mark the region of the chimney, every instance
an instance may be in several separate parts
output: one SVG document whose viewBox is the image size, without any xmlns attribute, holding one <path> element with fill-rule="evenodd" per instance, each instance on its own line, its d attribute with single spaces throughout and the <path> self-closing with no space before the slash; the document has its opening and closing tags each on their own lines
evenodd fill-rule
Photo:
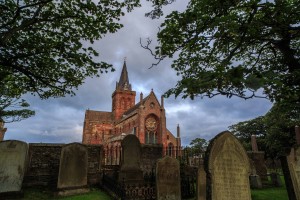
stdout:
<svg viewBox="0 0 300 200">
<path fill-rule="evenodd" d="M 177 128 L 177 138 L 180 138 L 180 127 L 178 123 Z"/>
<path fill-rule="evenodd" d="M 164 108 L 164 98 L 162 94 L 161 99 L 161 107 Z"/>
<path fill-rule="evenodd" d="M 143 98 L 143 93 L 141 91 L 140 96 L 140 102 L 142 102 Z"/>
</svg>

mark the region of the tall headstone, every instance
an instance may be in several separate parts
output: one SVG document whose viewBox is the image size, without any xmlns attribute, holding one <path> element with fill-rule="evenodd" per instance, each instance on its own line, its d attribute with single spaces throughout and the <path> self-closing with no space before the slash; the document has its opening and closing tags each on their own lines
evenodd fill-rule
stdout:
<svg viewBox="0 0 300 200">
<path fill-rule="evenodd" d="M 253 152 L 257 152 L 258 150 L 258 148 L 256 140 L 256 135 L 251 135 L 251 142 L 252 150 Z"/>
<path fill-rule="evenodd" d="M 88 151 L 85 145 L 77 143 L 72 143 L 62 147 L 60 161 L 58 180 L 57 187 L 58 191 L 58 195 L 63 196 L 71 195 L 76 194 L 88 192 L 87 185 L 88 158 Z"/>
<path fill-rule="evenodd" d="M 9 193 L 15 193 L 16 195 L 21 191 L 25 170 L 25 165 L 27 160 L 28 150 L 28 144 L 24 142 L 20 141 L 12 140 L 8 140 L 0 142 L 0 196 L 4 196 Z"/>
<path fill-rule="evenodd" d="M 4 123 L 1 119 L 0 122 L 0 141 L 3 141 L 5 133 L 7 129 L 8 128 L 4 128 Z"/>
<path fill-rule="evenodd" d="M 292 182 L 293 188 L 296 198 L 296 200 L 300 200 L 300 137 L 299 126 L 297 126 L 295 127 L 296 139 L 296 143 L 295 147 L 291 149 L 290 155 L 287 156 L 288 166 L 290 175 Z"/>
<path fill-rule="evenodd" d="M 226 131 L 217 135 L 210 143 L 207 150 L 205 160 L 205 168 L 207 175 L 207 196 L 206 196 L 208 200 L 242 200 L 250 200 L 251 198 L 249 178 L 250 172 L 250 163 L 247 154 L 245 150 L 239 141 L 230 132 Z"/>
<path fill-rule="evenodd" d="M 204 169 L 204 165 L 203 161 L 201 161 L 199 166 L 197 176 L 197 200 L 206 200 L 206 173 Z"/>
<path fill-rule="evenodd" d="M 159 160 L 158 160 L 156 168 L 156 184 L 157 196 L 157 200 L 181 200 L 181 196 L 180 175 L 180 166 L 178 160 L 175 159 L 168 156 L 165 156 L 165 157 Z"/>
<path fill-rule="evenodd" d="M 139 183 L 143 182 L 143 173 L 140 166 L 141 154 L 141 145 L 138 138 L 134 135 L 132 134 L 128 134 L 130 135 L 125 136 L 121 143 L 122 148 L 121 165 L 119 175 L 119 182 L 132 183 Z"/>
</svg>

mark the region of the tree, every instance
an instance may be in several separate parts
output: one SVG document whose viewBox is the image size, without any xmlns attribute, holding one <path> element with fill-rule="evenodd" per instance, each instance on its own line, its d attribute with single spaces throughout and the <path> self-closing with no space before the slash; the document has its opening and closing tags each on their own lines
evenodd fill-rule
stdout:
<svg viewBox="0 0 300 200">
<path fill-rule="evenodd" d="M 93 57 L 99 55 L 89 44 L 109 33 L 114 33 L 123 26 L 117 22 L 123 14 L 122 8 L 126 7 L 130 10 L 139 4 L 137 0 L 129 0 L 122 3 L 116 0 L 110 1 L 98 1 L 98 4 L 91 1 L 81 1 L 77 0 L 65 1 L 40 0 L 34 1 L 17 1 L 7 0 L 0 4 L 1 13 L 0 30 L 0 65 L 1 83 L 10 85 L 14 88 L 19 88 L 22 93 L 28 92 L 36 93 L 42 98 L 65 96 L 65 94 L 74 94 L 73 89 L 82 84 L 85 77 L 90 76 L 97 75 L 113 68 L 104 62 L 97 63 Z"/>
<path fill-rule="evenodd" d="M 257 141 L 259 150 L 264 151 L 265 151 L 266 147 L 265 149 L 266 126 L 264 122 L 264 118 L 265 117 L 261 116 L 254 119 L 246 121 L 240 122 L 229 127 L 230 132 L 232 132 L 240 141 L 244 147 L 247 151 L 251 151 L 252 150 L 251 145 L 251 136 L 254 135 L 257 137 Z"/>
<path fill-rule="evenodd" d="M 124 14 L 124 9 L 131 11 L 135 6 L 139 6 L 139 0 L 127 0 L 123 2 L 116 0 L 95 1 L 87 0 L 89 1 L 72 0 L 68 1 L 38 0 L 31 1 L 19 0 L 6 0 L 0 2 L 0 85 L 2 87 L 2 92 L 8 88 L 14 93 L 1 93 L 0 106 L 1 114 L 0 118 L 4 118 L 4 111 L 10 103 L 16 102 L 22 94 L 29 93 L 38 95 L 43 99 L 51 97 L 61 97 L 67 94 L 75 95 L 74 91 L 84 80 L 88 76 L 96 76 L 109 70 L 113 70 L 112 66 L 104 62 L 97 62 L 93 59 L 100 54 L 90 46 L 94 41 L 100 39 L 106 34 L 115 32 L 123 26 L 118 21 Z M 27 106 L 22 99 L 18 104 L 22 107 Z M 27 113 L 26 118 L 31 114 Z"/>
<path fill-rule="evenodd" d="M 220 94 L 229 97 L 236 96 L 246 99 L 255 97 L 264 98 L 278 102 L 284 101 L 290 104 L 299 104 L 300 84 L 300 50 L 299 46 L 300 30 L 300 0 L 279 0 L 271 1 L 249 0 L 190 0 L 187 9 L 183 12 L 174 11 L 167 16 L 157 35 L 159 45 L 152 50 L 150 46 L 151 40 L 148 40 L 147 44 L 142 46 L 150 51 L 158 61 L 155 65 L 165 58 L 171 58 L 175 56 L 172 66 L 181 78 L 175 87 L 167 91 L 167 96 L 173 95 L 193 98 L 197 96 L 210 98 Z"/>
<path fill-rule="evenodd" d="M 254 119 L 238 123 L 229 127 L 229 129 L 242 143 L 247 150 L 251 150 L 251 135 L 257 135 L 257 140 L 258 146 L 260 151 L 265 151 L 266 156 L 272 159 L 277 159 L 281 157 L 286 155 L 288 150 L 295 144 L 295 125 L 300 123 L 299 115 L 295 112 L 290 111 L 299 109 L 296 105 L 292 106 L 295 108 L 285 108 L 286 104 L 282 105 L 276 102 L 271 109 L 265 116 L 261 116 Z"/>
<path fill-rule="evenodd" d="M 193 139 L 190 143 L 190 149 L 193 155 L 201 155 L 199 154 L 204 153 L 208 145 L 208 143 L 205 139 L 201 138 L 197 138 Z"/>
</svg>

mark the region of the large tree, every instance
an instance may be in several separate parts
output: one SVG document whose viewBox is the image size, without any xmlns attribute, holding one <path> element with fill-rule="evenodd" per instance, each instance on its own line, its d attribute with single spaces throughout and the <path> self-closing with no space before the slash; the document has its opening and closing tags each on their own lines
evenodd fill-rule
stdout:
<svg viewBox="0 0 300 200">
<path fill-rule="evenodd" d="M 270 110 L 265 116 L 261 116 L 251 120 L 240 122 L 229 127 L 229 130 L 236 136 L 237 136 L 247 150 L 251 150 L 251 135 L 256 135 L 257 139 L 258 147 L 260 151 L 265 151 L 267 157 L 274 159 L 277 159 L 281 157 L 286 155 L 288 151 L 295 143 L 295 125 L 300 123 L 299 114 L 295 111 L 300 108 L 295 105 L 291 108 L 286 108 L 287 105 L 283 104 L 275 103 L 273 107 Z"/>
<path fill-rule="evenodd" d="M 88 1 L 72 0 L 67 1 L 43 0 L 5 0 L 0 2 L 0 84 L 1 90 L 0 101 L 5 102 L 5 106 L 10 102 L 24 102 L 18 98 L 23 94 L 27 93 L 38 94 L 41 98 L 58 97 L 64 96 L 67 94 L 74 94 L 74 90 L 81 84 L 87 76 L 96 76 L 109 70 L 113 70 L 112 66 L 104 62 L 97 62 L 94 58 L 100 54 L 90 46 L 94 41 L 100 39 L 109 33 L 114 33 L 123 26 L 118 21 L 124 14 L 124 9 L 130 10 L 139 5 L 139 0 L 130 0 L 122 1 L 114 0 Z M 4 91 L 8 88 L 14 91 L 13 94 L 9 91 Z M 6 109 L 0 103 L 0 110 Z M 1 111 L 0 119 L 5 117 Z"/>
<path fill-rule="evenodd" d="M 246 99 L 256 97 L 260 97 L 279 102 L 283 100 L 291 104 L 295 103 L 299 104 L 300 84 L 300 51 L 299 47 L 300 29 L 300 0 L 276 0 L 272 1 L 252 0 L 190 0 L 187 9 L 183 12 L 174 11 L 167 16 L 158 33 L 158 46 L 151 50 L 150 41 L 145 45 L 158 60 L 158 64 L 162 59 L 175 57 L 172 66 L 181 78 L 176 87 L 169 90 L 166 94 L 187 97 L 203 96 L 212 97 L 217 95 L 236 96 Z"/>
<path fill-rule="evenodd" d="M 243 145 L 244 147 L 247 151 L 251 151 L 252 150 L 251 145 L 251 136 L 254 135 L 258 138 L 257 139 L 258 147 L 260 151 L 265 151 L 265 143 L 266 131 L 266 127 L 263 116 L 261 116 L 254 119 L 237 123 L 228 127 L 230 131 L 231 132 L 238 138 Z"/>
</svg>

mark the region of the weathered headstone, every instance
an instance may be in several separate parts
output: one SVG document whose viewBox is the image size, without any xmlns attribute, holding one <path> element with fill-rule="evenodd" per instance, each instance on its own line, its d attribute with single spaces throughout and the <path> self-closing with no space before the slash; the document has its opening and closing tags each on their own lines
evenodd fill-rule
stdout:
<svg viewBox="0 0 300 200">
<path fill-rule="evenodd" d="M 205 164 L 205 168 L 207 175 L 207 200 L 218 200 L 220 199 L 225 200 L 250 200 L 251 198 L 249 179 L 250 171 L 250 163 L 247 155 L 245 150 L 238 140 L 229 132 L 227 131 L 219 134 L 211 141 L 209 145 L 206 153 Z"/>
<path fill-rule="evenodd" d="M 251 137 L 251 141 L 252 151 L 248 152 L 248 155 L 251 160 L 253 165 L 250 166 L 255 168 L 255 174 L 251 173 L 250 182 L 252 187 L 254 185 L 251 183 L 256 183 L 254 188 L 261 188 L 262 186 L 261 181 L 266 182 L 264 183 L 268 182 L 267 168 L 265 164 L 265 160 L 264 157 L 265 153 L 262 151 L 258 151 L 258 148 L 256 139 L 256 135 L 252 135 Z"/>
<path fill-rule="evenodd" d="M 204 165 L 201 161 L 198 169 L 197 178 L 197 200 L 206 200 L 206 173 L 204 169 Z"/>
<path fill-rule="evenodd" d="M 7 129 L 8 128 L 4 128 L 4 123 L 1 119 L 0 122 L 0 141 L 3 141 L 5 133 Z"/>
<path fill-rule="evenodd" d="M 292 182 L 295 195 L 297 200 L 300 200 L 300 147 L 294 147 L 296 148 L 292 148 L 290 155 L 287 158 L 290 175 Z"/>
<path fill-rule="evenodd" d="M 57 189 L 58 187 L 58 195 L 62 196 L 71 195 L 75 194 L 88 192 L 87 185 L 87 181 L 88 159 L 88 152 L 86 146 L 78 143 L 72 143 L 67 145 L 62 148 L 60 162 L 58 180 Z"/>
<path fill-rule="evenodd" d="M 253 152 L 257 152 L 258 150 L 258 148 L 256 140 L 256 135 L 251 135 L 251 142 L 252 150 Z"/>
<path fill-rule="evenodd" d="M 24 175 L 26 169 L 25 166 L 27 158 L 28 152 L 28 144 L 24 142 L 20 141 L 12 140 L 9 140 L 0 142 L 0 196 L 4 196 L 9 193 L 18 193 L 21 191 L 22 183 Z"/>
<path fill-rule="evenodd" d="M 181 200 L 181 196 L 180 177 L 180 169 L 179 162 L 174 158 L 172 158 L 168 156 L 167 156 L 163 158 L 159 160 L 158 159 L 156 170 L 156 184 L 157 196 L 157 200 Z"/>
<path fill-rule="evenodd" d="M 122 149 L 122 155 L 121 166 L 119 174 L 119 182 L 132 183 L 139 183 L 143 182 L 143 173 L 140 167 L 141 151 L 141 145 L 138 138 L 134 135 L 130 134 L 130 135 L 125 136 L 121 143 Z"/>
</svg>

